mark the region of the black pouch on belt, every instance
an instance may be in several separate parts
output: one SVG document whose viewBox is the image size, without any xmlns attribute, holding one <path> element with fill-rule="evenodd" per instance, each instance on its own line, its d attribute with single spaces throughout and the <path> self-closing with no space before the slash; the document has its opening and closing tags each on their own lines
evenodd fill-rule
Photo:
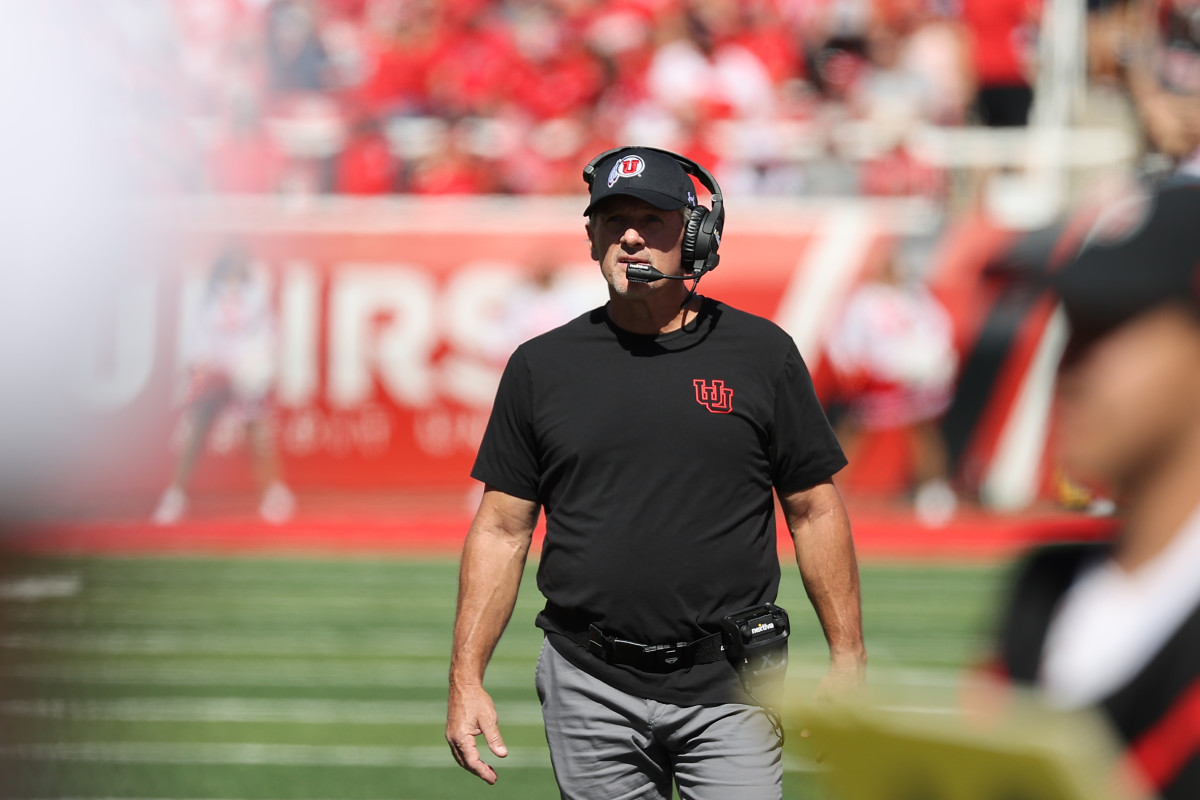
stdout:
<svg viewBox="0 0 1200 800">
<path fill-rule="evenodd" d="M 785 610 L 770 602 L 733 612 L 721 621 L 722 637 L 726 655 L 737 671 L 747 692 L 756 702 L 769 708 L 778 708 L 781 704 L 788 659 L 787 642 L 790 632 L 788 616 Z"/>
</svg>

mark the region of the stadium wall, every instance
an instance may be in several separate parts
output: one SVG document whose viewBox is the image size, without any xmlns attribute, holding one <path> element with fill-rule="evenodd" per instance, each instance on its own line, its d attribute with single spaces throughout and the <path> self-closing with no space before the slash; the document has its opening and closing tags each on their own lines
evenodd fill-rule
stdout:
<svg viewBox="0 0 1200 800">
<path fill-rule="evenodd" d="M 554 274 L 557 302 L 572 315 L 604 302 L 603 284 L 588 257 L 579 200 L 415 199 L 306 201 L 300 205 L 277 199 L 225 198 L 160 204 L 145 215 L 159 242 L 143 268 L 127 271 L 93 318 L 77 381 L 90 425 L 56 479 L 77 498 L 150 498 L 166 484 L 177 451 L 183 386 L 181 346 L 211 262 L 232 241 L 245 242 L 269 291 L 278 324 L 278 359 L 273 381 L 275 432 L 287 481 L 299 489 L 464 487 L 503 364 L 516 341 L 513 320 L 522 316 L 518 300 L 537 274 Z M 855 201 L 740 203 L 729 210 L 721 266 L 701 284 L 704 293 L 776 321 L 794 336 L 824 396 L 831 390 L 821 351 L 822 335 L 847 294 L 871 266 L 874 254 L 897 236 L 931 235 L 945 220 L 923 201 Z M 195 477 L 198 490 L 239 488 L 252 483 L 241 428 L 227 419 L 217 423 Z M 955 276 L 956 267 L 940 265 L 937 274 Z M 859 478 L 879 485 L 879 475 Z"/>
</svg>

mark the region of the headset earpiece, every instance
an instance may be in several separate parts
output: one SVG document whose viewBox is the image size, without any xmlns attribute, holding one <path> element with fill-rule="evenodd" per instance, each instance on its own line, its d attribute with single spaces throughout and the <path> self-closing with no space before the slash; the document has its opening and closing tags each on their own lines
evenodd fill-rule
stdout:
<svg viewBox="0 0 1200 800">
<path fill-rule="evenodd" d="M 702 272 L 706 273 L 716 268 L 720 260 L 718 249 L 720 245 L 723 226 L 723 208 L 721 213 L 710 212 L 705 208 L 705 213 L 700 221 L 696 247 L 694 254 L 698 264 L 702 263 Z"/>
<path fill-rule="evenodd" d="M 701 231 L 703 223 L 710 212 L 706 207 L 698 205 L 692 209 L 684 231 L 681 250 L 681 259 L 685 273 L 699 275 L 706 271 L 705 264 L 707 257 L 706 243 L 701 242 Z M 697 254 L 702 252 L 706 254 L 703 258 L 699 258 Z"/>
</svg>

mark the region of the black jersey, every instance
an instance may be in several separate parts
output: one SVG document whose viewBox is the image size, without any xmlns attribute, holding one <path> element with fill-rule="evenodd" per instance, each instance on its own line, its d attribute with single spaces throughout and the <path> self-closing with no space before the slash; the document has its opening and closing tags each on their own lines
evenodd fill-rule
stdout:
<svg viewBox="0 0 1200 800">
<path fill-rule="evenodd" d="M 548 603 L 537 621 L 566 659 L 627 693 L 676 704 L 721 703 L 741 698 L 732 668 L 722 661 L 662 675 L 606 664 L 560 634 L 594 624 L 607 634 L 646 644 L 691 641 L 719 631 L 719 619 L 734 610 L 775 599 L 780 578 L 772 488 L 784 493 L 807 489 L 829 478 L 847 463 L 815 396 L 809 374 L 790 336 L 769 321 L 706 299 L 695 321 L 666 335 L 636 335 L 615 327 L 602 307 L 519 347 L 507 364 L 472 476 L 504 492 L 540 503 L 546 512 L 547 531 L 537 582 Z"/>
<path fill-rule="evenodd" d="M 1100 701 L 1099 706 L 1128 748 L 1127 756 L 1164 800 L 1193 800 L 1200 797 L 1200 606 L 1194 609 L 1153 657 L 1125 684 Z M 1013 682 L 1031 686 L 1037 683 L 1045 642 L 1054 614 L 1075 579 L 1088 564 L 1109 554 L 1107 545 L 1059 545 L 1038 550 L 1022 563 L 1012 589 L 1000 632 L 1000 664 Z"/>
</svg>

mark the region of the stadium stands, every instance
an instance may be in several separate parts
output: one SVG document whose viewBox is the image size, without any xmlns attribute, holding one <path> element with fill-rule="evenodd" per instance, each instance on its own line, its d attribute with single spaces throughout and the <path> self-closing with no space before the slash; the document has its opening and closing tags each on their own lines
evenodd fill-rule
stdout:
<svg viewBox="0 0 1200 800">
<path fill-rule="evenodd" d="M 179 188 L 222 192 L 453 193 L 552 194 L 578 191 L 578 163 L 617 141 L 641 141 L 679 150 L 713 166 L 728 191 L 767 195 L 944 195 L 946 168 L 908 146 L 909 138 L 926 126 L 957 126 L 980 121 L 973 104 L 979 73 L 971 42 L 1006 35 L 1022 45 L 1005 54 L 1004 67 L 1031 71 L 1038 16 L 1035 9 L 1002 18 L 925 0 L 812 0 L 472 0 L 465 2 L 382 0 L 181 0 L 141 32 L 174 58 L 171 65 L 208 168 Z M 246 164 L 247 177 L 229 174 L 236 164 Z"/>
</svg>

